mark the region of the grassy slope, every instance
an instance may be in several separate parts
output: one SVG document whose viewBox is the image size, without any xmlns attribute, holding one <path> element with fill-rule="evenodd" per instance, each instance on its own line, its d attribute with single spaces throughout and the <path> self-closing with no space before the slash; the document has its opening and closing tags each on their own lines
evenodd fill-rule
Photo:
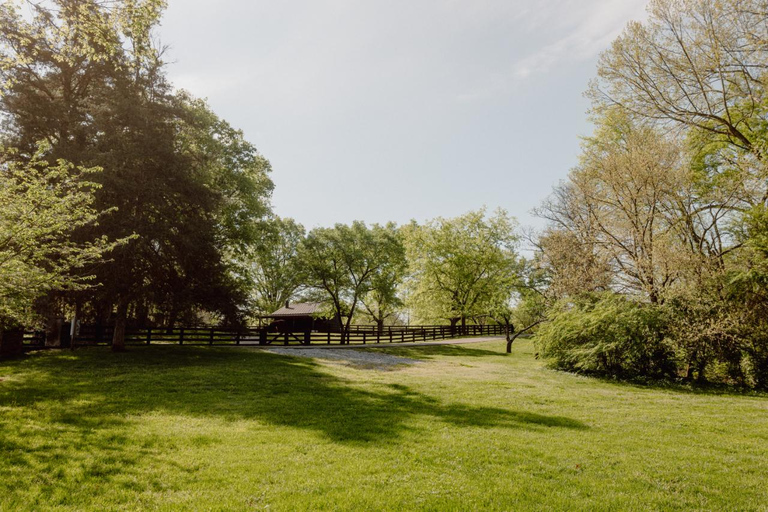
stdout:
<svg viewBox="0 0 768 512">
<path fill-rule="evenodd" d="M 391 352 L 425 359 L 425 363 L 392 371 L 381 371 L 268 354 L 254 349 L 173 347 L 138 348 L 118 356 L 101 349 L 33 355 L 21 360 L 0 363 L 0 510 L 89 509 L 193 509 L 197 510 L 406 509 L 448 510 L 493 509 L 647 510 L 651 509 L 768 510 L 768 397 L 711 394 L 621 385 L 549 371 L 534 359 L 530 342 L 524 341 L 508 357 L 501 354 L 503 342 L 464 346 L 396 349 Z"/>
</svg>

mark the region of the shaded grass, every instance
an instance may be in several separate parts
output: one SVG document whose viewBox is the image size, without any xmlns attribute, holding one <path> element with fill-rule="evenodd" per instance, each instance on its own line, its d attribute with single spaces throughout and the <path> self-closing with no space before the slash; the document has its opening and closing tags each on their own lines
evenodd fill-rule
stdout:
<svg viewBox="0 0 768 512">
<path fill-rule="evenodd" d="M 425 360 L 422 364 L 387 372 L 349 367 L 340 362 L 282 356 L 254 349 L 190 347 L 146 347 L 115 355 L 103 349 L 33 354 L 21 360 L 0 363 L 0 510 L 76 510 L 175 509 L 201 510 L 420 509 L 432 510 L 509 509 L 642 510 L 652 509 L 768 510 L 768 399 L 764 395 L 738 396 L 623 385 L 550 371 L 534 358 L 530 341 L 519 342 L 511 356 L 503 356 L 503 341 L 485 344 L 386 349 L 388 353 Z"/>
</svg>

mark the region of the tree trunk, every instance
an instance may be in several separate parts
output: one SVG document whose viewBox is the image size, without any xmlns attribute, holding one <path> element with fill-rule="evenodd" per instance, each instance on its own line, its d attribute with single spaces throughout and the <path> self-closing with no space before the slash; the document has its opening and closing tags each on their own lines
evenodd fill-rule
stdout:
<svg viewBox="0 0 768 512">
<path fill-rule="evenodd" d="M 136 307 L 136 312 L 135 310 L 136 318 L 136 326 L 142 329 L 146 328 L 148 324 L 149 309 L 145 301 L 141 301 Z"/>
<path fill-rule="evenodd" d="M 507 339 L 506 353 L 511 353 L 511 349 L 514 342 L 519 336 L 528 331 L 532 329 L 538 325 L 546 321 L 546 319 L 541 319 L 534 322 L 526 327 L 515 333 L 512 337 Z"/>
<path fill-rule="evenodd" d="M 456 328 L 459 319 L 457 318 L 451 318 L 450 321 L 450 326 L 451 336 L 454 337 L 457 335 Z"/>
<path fill-rule="evenodd" d="M 77 325 L 79 321 L 80 313 L 80 301 L 76 300 L 75 303 L 75 307 L 72 321 L 71 321 L 69 346 L 71 350 L 75 351 L 77 336 Z"/>
<path fill-rule="evenodd" d="M 377 319 L 376 321 L 377 327 L 377 331 L 379 335 L 383 334 L 384 326 L 384 320 L 382 319 Z"/>
<path fill-rule="evenodd" d="M 116 318 L 112 343 L 112 352 L 120 352 L 125 350 L 125 334 L 127 318 L 128 303 L 127 299 L 121 298 L 117 305 Z"/>
<path fill-rule="evenodd" d="M 168 314 L 166 327 L 167 329 L 166 333 L 171 334 L 178 320 L 178 310 L 174 304 Z"/>
</svg>

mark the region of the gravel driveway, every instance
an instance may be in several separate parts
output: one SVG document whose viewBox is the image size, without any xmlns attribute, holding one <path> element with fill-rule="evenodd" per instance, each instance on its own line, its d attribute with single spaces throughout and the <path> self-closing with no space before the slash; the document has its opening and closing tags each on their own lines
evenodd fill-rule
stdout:
<svg viewBox="0 0 768 512">
<path fill-rule="evenodd" d="M 359 350 L 343 349 L 312 349 L 270 348 L 268 352 L 296 357 L 301 357 L 323 359 L 338 361 L 354 367 L 373 369 L 390 369 L 402 365 L 411 365 L 423 362 L 422 361 L 405 357 L 395 356 L 375 351 L 367 350 L 363 351 Z"/>
</svg>

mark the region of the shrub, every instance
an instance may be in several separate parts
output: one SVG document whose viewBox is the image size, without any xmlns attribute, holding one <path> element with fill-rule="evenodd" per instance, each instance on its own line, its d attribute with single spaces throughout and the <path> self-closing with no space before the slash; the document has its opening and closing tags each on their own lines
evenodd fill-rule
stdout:
<svg viewBox="0 0 768 512">
<path fill-rule="evenodd" d="M 648 377 L 653 378 L 675 378 L 678 373 L 674 348 L 668 337 L 669 321 L 666 309 L 658 306 L 640 303 L 615 294 L 599 294 L 580 299 L 576 301 L 562 302 L 555 307 L 550 321 L 541 328 L 537 337 L 537 345 L 542 356 L 548 359 L 553 367 L 569 371 L 622 378 Z"/>
</svg>

